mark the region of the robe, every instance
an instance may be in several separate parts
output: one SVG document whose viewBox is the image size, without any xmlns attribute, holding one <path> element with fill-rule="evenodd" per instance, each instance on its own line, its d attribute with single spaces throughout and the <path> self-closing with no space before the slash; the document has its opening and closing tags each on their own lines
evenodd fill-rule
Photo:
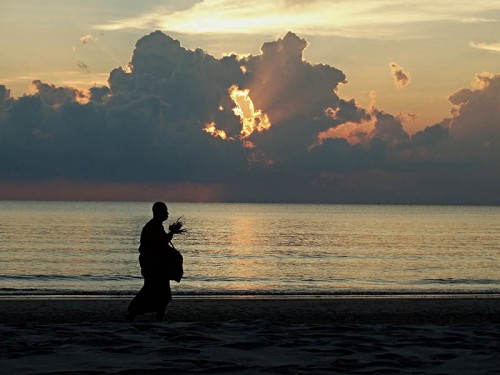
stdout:
<svg viewBox="0 0 500 375">
<path fill-rule="evenodd" d="M 169 254 L 172 248 L 169 244 L 172 239 L 172 234 L 167 234 L 164 229 L 162 222 L 153 218 L 144 227 L 141 233 L 139 252 L 139 261 L 141 268 L 141 273 L 144 279 L 144 285 L 129 305 L 128 311 L 134 315 L 150 312 L 154 312 L 162 314 L 171 300 L 170 278 L 167 271 L 169 260 Z"/>
</svg>

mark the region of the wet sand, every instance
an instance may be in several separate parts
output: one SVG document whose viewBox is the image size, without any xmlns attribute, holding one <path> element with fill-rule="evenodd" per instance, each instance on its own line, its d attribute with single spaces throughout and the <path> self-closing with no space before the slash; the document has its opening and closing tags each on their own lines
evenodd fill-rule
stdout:
<svg viewBox="0 0 500 375">
<path fill-rule="evenodd" d="M 132 323 L 123 319 L 129 299 L 96 298 L 92 299 L 0 299 L 0 367 L 5 374 L 80 373 L 101 373 L 124 374 L 147 373 L 202 374 L 208 373 L 269 374 L 344 374 L 362 373 L 381 374 L 494 374 L 500 367 L 500 299 L 481 296 L 462 297 L 360 298 L 174 298 L 164 322 L 155 322 L 153 314 L 144 315 Z"/>
<path fill-rule="evenodd" d="M 235 320 L 262 320 L 297 323 L 340 323 L 344 324 L 371 323 L 465 323 L 500 322 L 500 297 L 478 295 L 445 297 L 435 296 L 405 297 L 355 297 L 307 298 L 293 297 L 283 298 L 245 297 L 239 298 L 175 297 L 168 309 L 166 321 L 173 322 L 211 322 Z M 130 299 L 120 298 L 44 298 L 16 299 L 2 298 L 0 302 L 0 323 L 61 323 L 118 321 L 123 320 Z M 139 317 L 143 320 L 154 319 L 152 314 Z"/>
</svg>

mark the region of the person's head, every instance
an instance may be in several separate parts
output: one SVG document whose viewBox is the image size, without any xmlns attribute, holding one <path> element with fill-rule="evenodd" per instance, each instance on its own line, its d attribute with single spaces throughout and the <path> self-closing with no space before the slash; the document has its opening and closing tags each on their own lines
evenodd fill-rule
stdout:
<svg viewBox="0 0 500 375">
<path fill-rule="evenodd" d="M 169 215 L 167 207 L 165 203 L 161 202 L 155 202 L 153 205 L 152 209 L 153 213 L 153 217 L 158 220 L 164 221 L 169 218 L 168 217 Z"/>
</svg>

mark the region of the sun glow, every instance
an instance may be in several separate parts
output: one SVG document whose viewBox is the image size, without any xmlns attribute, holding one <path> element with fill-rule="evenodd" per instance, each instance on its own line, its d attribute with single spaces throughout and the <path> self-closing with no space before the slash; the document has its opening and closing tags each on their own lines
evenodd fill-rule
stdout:
<svg viewBox="0 0 500 375">
<path fill-rule="evenodd" d="M 270 128 L 272 125 L 267 115 L 260 110 L 255 110 L 253 102 L 249 95 L 250 91 L 249 89 L 241 90 L 234 84 L 229 90 L 230 97 L 236 105 L 233 109 L 234 114 L 240 117 L 240 121 L 242 125 L 241 138 L 247 138 L 255 131 L 261 132 Z"/>
<path fill-rule="evenodd" d="M 222 129 L 218 129 L 217 125 L 214 121 L 206 123 L 203 129 L 206 133 L 223 140 L 228 140 L 233 141 L 238 138 L 242 143 L 243 147 L 248 149 L 255 148 L 254 143 L 246 139 L 255 132 L 262 132 L 269 129 L 272 125 L 267 115 L 260 110 L 256 110 L 253 102 L 250 96 L 250 89 L 241 90 L 237 85 L 233 85 L 228 90 L 229 96 L 235 105 L 232 109 L 233 113 L 239 118 L 242 127 L 240 133 L 236 135 L 230 136 Z M 218 107 L 219 111 L 224 111 L 225 109 L 222 105 Z"/>
<path fill-rule="evenodd" d="M 203 130 L 208 133 L 214 136 L 214 137 L 218 137 L 224 140 L 228 139 L 227 135 L 224 130 L 218 129 L 216 128 L 216 124 L 213 122 L 211 122 L 206 124 Z"/>
</svg>

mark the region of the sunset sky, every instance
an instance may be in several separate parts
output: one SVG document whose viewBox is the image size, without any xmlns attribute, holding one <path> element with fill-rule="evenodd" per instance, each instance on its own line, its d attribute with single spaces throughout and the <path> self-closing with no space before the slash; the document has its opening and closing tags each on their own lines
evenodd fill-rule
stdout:
<svg viewBox="0 0 500 375">
<path fill-rule="evenodd" d="M 308 1 L 296 0 L 266 1 L 68 0 L 5 0 L 0 6 L 0 199 L 150 199 L 160 195 L 173 200 L 290 201 L 386 203 L 469 203 L 500 204 L 500 1 L 354 0 Z"/>
</svg>

